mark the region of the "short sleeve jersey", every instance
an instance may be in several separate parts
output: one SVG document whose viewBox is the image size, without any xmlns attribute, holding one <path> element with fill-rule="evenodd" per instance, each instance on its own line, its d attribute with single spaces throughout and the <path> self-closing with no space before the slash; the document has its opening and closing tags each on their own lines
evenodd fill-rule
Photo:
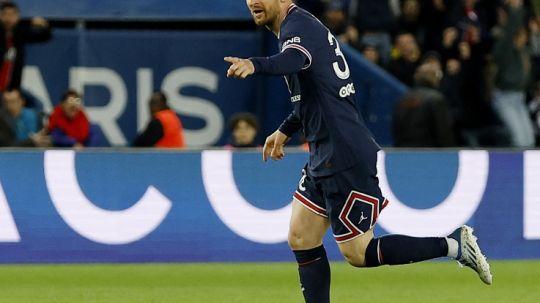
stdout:
<svg viewBox="0 0 540 303">
<path fill-rule="evenodd" d="M 290 49 L 295 49 L 303 53 L 307 59 L 305 65 L 301 71 L 295 74 L 285 76 L 294 109 L 293 113 L 302 123 L 304 134 L 310 149 L 310 157 L 308 167 L 311 174 L 317 177 L 328 176 L 356 165 L 364 163 L 367 169 L 374 166 L 370 163 L 380 148 L 365 125 L 357 107 L 355 99 L 355 89 L 348 64 L 340 48 L 338 41 L 320 21 L 308 12 L 293 4 L 289 8 L 288 13 L 281 26 L 279 37 L 279 45 L 281 52 Z"/>
</svg>

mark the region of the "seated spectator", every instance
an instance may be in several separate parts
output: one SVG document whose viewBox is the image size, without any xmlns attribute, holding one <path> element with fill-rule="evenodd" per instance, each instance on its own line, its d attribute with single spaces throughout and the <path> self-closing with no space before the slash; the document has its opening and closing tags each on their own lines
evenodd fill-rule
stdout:
<svg viewBox="0 0 540 303">
<path fill-rule="evenodd" d="M 185 148 L 185 143 L 182 124 L 175 111 L 170 109 L 167 103 L 167 99 L 164 93 L 160 92 L 154 92 L 149 101 L 149 106 L 152 118 L 147 127 L 143 132 L 136 137 L 133 146 L 138 147 L 176 148 Z"/>
<path fill-rule="evenodd" d="M 45 147 L 50 146 L 50 139 L 41 132 L 38 132 L 39 126 L 38 116 L 34 110 L 24 107 L 25 101 L 18 90 L 16 90 L 3 92 L 3 109 L 0 114 L 0 146 L 36 147 Z"/>
<path fill-rule="evenodd" d="M 33 110 L 24 107 L 25 105 L 25 101 L 21 94 L 17 89 L 12 91 L 7 91 L 3 93 L 3 101 L 5 113 L 7 113 L 11 119 L 13 123 L 14 128 L 17 141 L 21 141 L 27 139 L 29 135 L 38 131 L 38 118 L 37 114 Z"/>
<path fill-rule="evenodd" d="M 394 113 L 393 130 L 394 138 L 396 147 L 450 147 L 455 146 L 455 139 L 452 128 L 451 116 L 443 96 L 438 90 L 442 76 L 442 70 L 435 64 L 426 63 L 420 66 L 415 74 L 415 87 L 400 100 L 397 105 Z"/>
<path fill-rule="evenodd" d="M 81 148 L 89 145 L 90 133 L 90 123 L 83 109 L 81 97 L 75 90 L 69 90 L 64 93 L 61 103 L 55 107 L 53 112 L 49 118 L 48 130 L 52 138 L 53 145 L 59 147 L 68 147 Z"/>
<path fill-rule="evenodd" d="M 241 112 L 243 113 L 238 113 L 232 116 L 229 123 L 232 134 L 233 141 L 231 146 L 237 148 L 243 148 L 256 147 L 258 146 L 255 141 L 259 130 L 259 123 L 257 118 L 253 114 L 249 113 Z"/>
<path fill-rule="evenodd" d="M 396 41 L 392 59 L 388 67 L 388 71 L 398 79 L 411 88 L 414 84 L 414 73 L 420 63 L 421 53 L 415 38 L 411 33 L 402 33 L 397 35 L 395 41 Z"/>
</svg>

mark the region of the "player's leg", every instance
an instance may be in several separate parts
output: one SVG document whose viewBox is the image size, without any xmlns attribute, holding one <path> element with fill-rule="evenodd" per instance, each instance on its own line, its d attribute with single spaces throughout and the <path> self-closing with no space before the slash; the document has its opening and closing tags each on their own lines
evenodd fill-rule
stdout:
<svg viewBox="0 0 540 303">
<path fill-rule="evenodd" d="M 328 303 L 330 299 L 330 267 L 323 244 L 323 238 L 329 226 L 329 222 L 326 213 L 323 202 L 313 180 L 304 174 L 299 184 L 298 189 L 294 195 L 288 241 L 290 246 L 294 253 L 297 261 L 301 284 L 304 298 L 307 303 Z"/>
<path fill-rule="evenodd" d="M 302 290 L 306 303 L 328 303 L 330 295 L 330 269 L 329 264 L 324 247 L 322 243 L 324 235 L 329 226 L 328 219 L 318 215 L 309 210 L 294 199 L 292 209 L 292 214 L 288 242 L 295 255 L 297 261 Z"/>
<path fill-rule="evenodd" d="M 434 237 L 422 238 L 413 237 L 402 235 L 389 235 L 378 238 L 374 238 L 373 233 L 373 228 L 361 235 L 349 241 L 338 243 L 341 252 L 347 261 L 352 265 L 358 267 L 375 267 L 383 265 L 394 265 L 407 264 L 448 256 L 450 251 L 448 242 L 454 242 L 449 246 L 455 246 L 454 250 L 457 254 L 458 243 L 452 239 Z"/>
<path fill-rule="evenodd" d="M 378 180 L 373 174 L 374 168 L 369 169 L 362 166 L 358 166 L 339 173 L 323 182 L 323 191 L 327 200 L 331 200 L 328 211 L 335 238 L 344 257 L 351 265 L 359 267 L 374 267 L 384 265 L 396 265 L 413 263 L 447 256 L 455 258 L 463 264 L 471 267 L 478 272 L 482 280 L 487 284 L 491 284 L 491 276 L 487 263 L 478 246 L 470 228 L 464 227 L 448 237 L 427 237 L 421 238 L 402 235 L 389 235 L 374 239 L 373 228 L 379 215 L 388 203 L 382 195 L 378 186 Z"/>
<path fill-rule="evenodd" d="M 323 238 L 329 226 L 329 222 L 327 218 L 314 213 L 305 207 L 294 197 L 292 204 L 292 212 L 288 240 L 289 246 L 293 251 L 302 250 L 307 250 L 321 246 L 323 241 Z"/>
<path fill-rule="evenodd" d="M 418 238 L 402 235 L 389 235 L 379 238 L 374 238 L 373 229 L 378 216 L 388 203 L 378 192 L 375 187 L 367 194 L 353 190 L 346 196 L 336 196 L 337 199 L 343 199 L 343 203 L 335 202 L 330 212 L 334 235 L 343 256 L 351 265 L 359 267 L 373 267 L 386 264 L 390 265 L 407 264 L 447 256 L 449 252 L 457 254 L 458 241 L 441 237 Z M 346 173 L 336 176 L 335 184 L 346 184 L 350 186 L 347 181 Z M 362 189 L 366 190 L 370 187 L 364 184 Z"/>
<path fill-rule="evenodd" d="M 471 228 L 467 226 L 464 226 L 459 228 L 447 237 L 439 237 L 423 238 L 400 235 L 389 235 L 378 238 L 374 238 L 372 229 L 359 237 L 346 242 L 339 243 L 340 250 L 345 258 L 351 265 L 359 267 L 375 267 L 383 265 L 396 265 L 413 263 L 447 256 L 457 260 L 461 265 L 469 267 L 476 271 L 483 282 L 487 284 L 492 284 L 492 276 L 490 271 L 490 267 L 485 257 L 482 253 Z"/>
</svg>

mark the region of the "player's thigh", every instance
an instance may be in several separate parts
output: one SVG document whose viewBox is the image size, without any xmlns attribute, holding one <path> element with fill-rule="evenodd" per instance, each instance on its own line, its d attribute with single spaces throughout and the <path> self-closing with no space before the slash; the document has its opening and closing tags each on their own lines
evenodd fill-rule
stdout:
<svg viewBox="0 0 540 303">
<path fill-rule="evenodd" d="M 325 198 L 327 202 L 326 208 L 330 219 L 334 237 L 343 255 L 348 262 L 355 266 L 363 266 L 366 248 L 373 237 L 373 228 L 381 212 L 389 202 L 382 196 L 376 176 L 373 176 L 373 170 L 362 165 L 358 165 L 347 170 L 335 174 L 331 177 L 324 180 L 323 185 L 323 190 Z"/>
<path fill-rule="evenodd" d="M 361 267 L 365 266 L 365 255 L 367 247 L 374 236 L 373 229 L 371 229 L 362 235 L 348 241 L 344 242 L 338 243 L 339 250 L 347 262 L 352 265 L 357 267 Z"/>
<path fill-rule="evenodd" d="M 292 213 L 288 238 L 289 246 L 294 250 L 305 250 L 314 248 L 322 245 L 323 238 L 329 226 L 329 219 L 315 213 L 306 207 L 298 200 L 294 197 L 292 204 Z"/>
<path fill-rule="evenodd" d="M 306 167 L 302 172 L 302 176 L 298 184 L 298 186 L 294 194 L 289 234 L 289 245 L 294 250 L 304 250 L 314 248 L 321 245 L 324 236 L 329 226 L 329 222 L 324 199 L 323 194 L 315 178 L 311 177 Z"/>
</svg>

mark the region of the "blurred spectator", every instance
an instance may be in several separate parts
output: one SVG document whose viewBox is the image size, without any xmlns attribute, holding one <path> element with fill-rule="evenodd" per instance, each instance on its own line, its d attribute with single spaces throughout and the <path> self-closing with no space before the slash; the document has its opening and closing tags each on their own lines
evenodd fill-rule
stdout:
<svg viewBox="0 0 540 303">
<path fill-rule="evenodd" d="M 397 16 L 399 9 L 399 0 L 351 0 L 350 7 L 350 15 L 352 19 L 352 26 L 349 27 L 349 37 L 358 37 L 359 41 L 359 45 L 376 45 L 383 64 L 387 64 L 390 59 L 390 55 L 392 46 L 391 36 L 397 29 Z"/>
<path fill-rule="evenodd" d="M 442 71 L 437 64 L 429 63 L 425 63 L 420 66 L 416 72 L 414 77 L 415 81 L 415 87 L 400 100 L 397 105 L 394 113 L 393 130 L 395 146 L 400 147 L 448 147 L 455 146 L 455 139 L 452 129 L 452 124 L 450 114 L 443 96 L 438 90 L 442 76 Z"/>
<path fill-rule="evenodd" d="M 493 105 L 495 110 L 510 133 L 513 146 L 520 147 L 530 147 L 534 146 L 534 135 L 533 126 L 529 116 L 525 101 L 525 90 L 528 82 L 530 73 L 530 59 L 527 47 L 528 34 L 524 25 L 524 17 L 523 0 L 507 0 L 507 11 L 501 11 L 501 32 L 495 45 L 494 52 L 494 59 L 498 69 L 495 80 L 495 87 Z"/>
<path fill-rule="evenodd" d="M 442 33 L 449 23 L 447 17 L 453 9 L 457 1 L 455 0 L 422 0 L 421 16 L 422 24 L 425 24 L 425 32 L 423 44 L 424 49 L 433 50 L 440 50 L 440 42 L 442 38 Z"/>
<path fill-rule="evenodd" d="M 347 32 L 348 20 L 347 14 L 343 6 L 344 4 L 340 1 L 331 1 L 326 4 L 326 8 L 323 15 L 321 20 L 335 36 L 345 43 L 354 44 L 353 38 L 349 37 Z"/>
<path fill-rule="evenodd" d="M 9 116 L 12 119 L 17 141 L 23 140 L 28 138 L 30 134 L 34 133 L 38 131 L 38 117 L 36 113 L 32 110 L 24 107 L 25 102 L 21 94 L 18 90 L 14 90 L 10 91 L 3 92 L 3 101 L 5 111 Z"/>
<path fill-rule="evenodd" d="M 463 97 L 464 77 L 461 62 L 457 59 L 449 59 L 446 63 L 444 75 L 441 82 L 440 91 L 444 95 L 450 111 L 456 139 L 458 145 L 467 145 L 462 138 L 462 134 L 464 127 L 464 118 Z"/>
<path fill-rule="evenodd" d="M 237 113 L 232 116 L 229 123 L 232 134 L 232 142 L 231 146 L 236 148 L 240 148 L 257 147 L 257 143 L 255 142 L 259 129 L 259 123 L 257 118 L 253 114 L 245 112 L 240 112 L 242 113 Z"/>
<path fill-rule="evenodd" d="M 454 59 L 448 60 L 446 66 L 443 67 L 444 62 L 441 56 L 438 52 L 434 51 L 428 51 L 422 56 L 421 64 L 429 64 L 434 65 L 436 69 L 441 71 L 442 75 L 442 78 L 438 87 L 438 89 L 444 96 L 451 108 L 454 102 L 459 103 L 461 99 L 459 94 L 460 88 L 460 77 L 461 66 L 459 61 Z"/>
<path fill-rule="evenodd" d="M 434 51 L 428 51 L 423 55 L 421 60 L 421 64 L 431 64 L 436 65 L 437 68 L 441 70 L 442 70 L 442 66 L 443 64 L 441 56 L 438 52 Z"/>
<path fill-rule="evenodd" d="M 535 133 L 537 145 L 537 147 L 540 143 L 540 82 L 536 82 L 535 85 L 534 94 L 532 99 L 529 103 L 529 109 L 533 122 Z"/>
<path fill-rule="evenodd" d="M 0 53 L 3 59 L 0 69 L 0 92 L 15 89 L 20 89 L 23 67 L 25 64 L 25 43 L 43 42 L 48 41 L 52 36 L 48 22 L 44 19 L 40 17 L 35 17 L 28 21 L 21 21 L 19 9 L 15 3 L 10 1 L 4 1 L 0 3 Z"/>
<path fill-rule="evenodd" d="M 408 32 L 414 34 L 422 46 L 424 39 L 424 29 L 421 18 L 421 7 L 420 0 L 402 0 L 401 3 L 401 13 L 398 20 L 399 29 L 404 32 Z"/>
<path fill-rule="evenodd" d="M 540 80 L 540 19 L 537 17 L 532 17 L 529 21 L 529 37 L 530 49 L 532 64 L 532 77 L 535 82 Z"/>
<path fill-rule="evenodd" d="M 493 26 L 492 15 L 495 9 L 493 4 L 486 6 L 479 0 L 458 0 L 452 7 L 447 16 L 447 25 L 442 36 L 440 50 L 445 61 L 452 59 L 460 60 L 462 69 L 463 85 L 461 93 L 464 106 L 464 122 L 467 127 L 476 128 L 489 123 L 493 118 L 488 104 L 490 99 L 487 88 L 486 67 L 487 58 L 491 48 L 492 41 L 490 28 Z"/>
<path fill-rule="evenodd" d="M 185 143 L 182 124 L 175 111 L 171 110 L 167 102 L 166 94 L 159 92 L 154 92 L 149 101 L 149 107 L 152 118 L 147 127 L 142 133 L 137 136 L 134 142 L 134 147 L 178 148 L 185 148 Z"/>
<path fill-rule="evenodd" d="M 16 90 L 3 92 L 3 109 L 0 113 L 0 146 L 36 147 L 45 147 L 50 146 L 50 138 L 41 131 L 38 131 L 40 127 L 37 114 L 31 109 L 24 107 L 25 101 L 20 92 Z"/>
<path fill-rule="evenodd" d="M 366 59 L 372 63 L 378 65 L 380 65 L 380 56 L 376 46 L 372 45 L 364 45 L 360 50 L 365 59 Z"/>
<path fill-rule="evenodd" d="M 90 123 L 83 109 L 82 100 L 80 94 L 73 90 L 68 90 L 63 95 L 61 103 L 54 108 L 53 112 L 49 118 L 48 130 L 52 138 L 53 145 L 59 147 L 68 147 L 81 148 L 85 146 L 89 146 L 90 138 Z"/>
<path fill-rule="evenodd" d="M 398 79 L 411 88 L 414 84 L 414 74 L 420 62 L 421 57 L 421 53 L 415 38 L 411 33 L 401 33 L 396 36 L 395 42 L 396 41 L 392 59 L 388 66 L 388 71 Z"/>
<path fill-rule="evenodd" d="M 489 34 L 489 28 L 494 24 L 490 24 L 488 16 L 488 12 L 484 7 L 480 6 L 480 0 L 456 0 L 452 7 L 447 13 L 445 24 L 445 32 L 452 30 L 455 35 L 454 39 L 451 44 L 455 46 L 461 42 L 465 42 L 471 45 L 479 43 L 485 36 Z M 447 48 L 452 45 L 443 45 Z M 442 38 L 445 43 L 449 41 Z"/>
</svg>

